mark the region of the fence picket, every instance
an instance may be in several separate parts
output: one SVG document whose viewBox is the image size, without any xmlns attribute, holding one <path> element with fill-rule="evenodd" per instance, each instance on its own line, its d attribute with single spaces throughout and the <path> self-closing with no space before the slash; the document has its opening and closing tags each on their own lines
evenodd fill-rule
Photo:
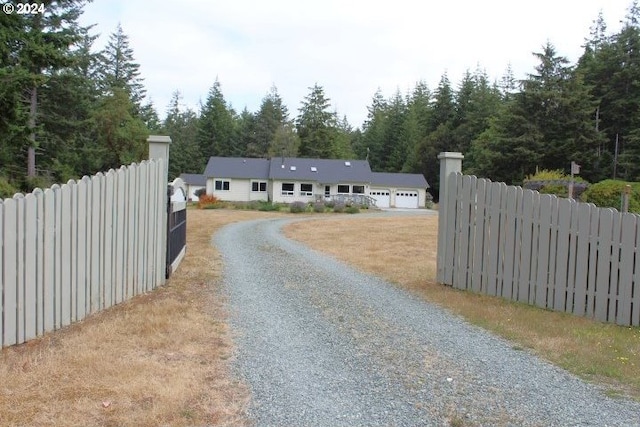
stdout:
<svg viewBox="0 0 640 427">
<path fill-rule="evenodd" d="M 37 254 L 38 250 L 37 245 L 37 200 L 34 194 L 27 194 L 24 199 L 24 301 L 24 337 L 23 341 L 31 340 L 37 336 L 37 326 L 36 321 L 38 316 L 37 305 Z"/>
<path fill-rule="evenodd" d="M 120 167 L 115 173 L 114 202 L 115 206 L 114 243 L 114 282 L 115 286 L 114 293 L 114 304 L 118 304 L 123 301 L 123 297 L 126 293 L 124 292 L 125 262 L 124 245 L 126 237 L 125 232 L 125 209 L 127 201 L 125 198 L 124 190 L 126 186 L 126 171 L 124 167 Z"/>
<path fill-rule="evenodd" d="M 607 295 L 609 306 L 607 313 L 607 321 L 615 322 L 616 317 L 619 289 L 619 277 L 621 242 L 622 238 L 621 234 L 622 230 L 622 214 L 616 211 L 613 216 L 614 221 L 612 230 L 611 253 L 611 276 L 609 282 L 609 289 Z"/>
<path fill-rule="evenodd" d="M 514 295 L 514 299 L 524 303 L 528 303 L 529 293 L 529 289 L 531 285 L 531 278 L 532 246 L 533 242 L 532 238 L 533 226 L 533 190 L 523 190 L 522 194 L 519 214 L 521 218 L 521 231 L 519 265 L 519 279 L 517 285 L 517 294 Z"/>
<path fill-rule="evenodd" d="M 24 251 L 25 245 L 25 202 L 23 194 L 17 194 L 13 196 L 16 203 L 16 234 L 16 257 L 17 261 L 16 292 L 16 310 L 17 318 L 16 322 L 17 332 L 16 342 L 19 344 L 25 342 L 25 310 L 26 306 L 25 297 L 25 255 Z"/>
<path fill-rule="evenodd" d="M 500 294 L 503 298 L 511 299 L 513 295 L 514 270 L 516 245 L 517 236 L 516 213 L 517 195 L 515 187 L 509 185 L 506 189 L 505 209 L 500 209 L 503 213 L 502 217 L 504 226 L 500 229 L 504 230 L 504 249 L 502 254 L 503 262 L 503 273 L 502 288 Z"/>
<path fill-rule="evenodd" d="M 15 199 L 5 199 L 4 204 L 4 227 L 3 236 L 4 240 L 3 261 L 3 280 L 4 290 L 3 309 L 2 313 L 3 319 L 3 345 L 12 345 L 17 343 L 17 277 L 18 272 L 17 267 L 17 250 L 16 246 L 17 236 L 17 203 Z"/>
<path fill-rule="evenodd" d="M 66 215 L 71 217 L 70 231 L 70 251 L 71 255 L 69 260 L 70 266 L 70 321 L 71 323 L 76 322 L 78 286 L 78 279 L 77 275 L 78 265 L 78 242 L 78 188 L 75 182 L 71 180 L 66 183 L 70 189 L 70 202 L 71 208 Z"/>
<path fill-rule="evenodd" d="M 535 305 L 542 308 L 547 308 L 547 291 L 550 281 L 550 246 L 552 230 L 552 196 L 544 194 L 540 196 L 539 243 L 537 257 L 538 262 L 536 287 L 535 292 Z"/>
<path fill-rule="evenodd" d="M 577 229 L 577 239 L 576 266 L 573 308 L 572 312 L 577 315 L 581 316 L 585 315 L 587 302 L 586 293 L 588 285 L 589 263 L 589 235 L 590 231 L 592 206 L 584 203 L 579 203 L 577 209 L 578 226 Z"/>
<path fill-rule="evenodd" d="M 453 286 L 460 289 L 467 289 L 467 277 L 469 273 L 469 256 L 470 250 L 469 245 L 470 241 L 469 236 L 471 225 L 471 212 L 473 209 L 471 189 L 475 183 L 471 176 L 464 176 L 462 180 L 462 190 L 459 194 L 459 200 L 458 205 L 460 206 L 457 210 L 458 215 L 456 236 L 459 236 L 457 244 L 459 247 L 456 251 L 458 255 L 455 262 L 459 265 L 453 277 Z"/>
<path fill-rule="evenodd" d="M 594 314 L 596 319 L 602 321 L 606 321 L 608 308 L 609 283 L 611 268 L 612 235 L 614 223 L 614 211 L 610 209 L 606 209 L 601 212 L 600 219 L 600 234 L 598 240 L 598 255 L 597 278 L 595 290 L 595 310 Z"/>
<path fill-rule="evenodd" d="M 633 326 L 640 326 L 640 218 L 637 218 L 635 234 L 634 261 L 634 265 L 632 289 L 632 297 L 630 301 L 630 324 Z"/>
<path fill-rule="evenodd" d="M 87 183 L 88 177 L 83 177 L 76 185 L 77 202 L 76 204 L 78 212 L 77 217 L 77 227 L 76 250 L 77 255 L 76 268 L 76 305 L 74 315 L 77 320 L 81 320 L 85 318 L 86 312 L 86 300 L 88 279 L 87 274 L 87 264 L 89 261 L 87 250 L 87 219 L 90 212 L 88 208 L 87 199 L 88 187 Z"/>
<path fill-rule="evenodd" d="M 564 198 L 558 199 L 557 242 L 557 250 L 555 258 L 555 278 L 552 289 L 549 296 L 550 299 L 549 304 L 552 310 L 565 311 L 566 307 L 567 290 L 568 268 L 570 238 L 571 216 L 571 200 Z"/>
<path fill-rule="evenodd" d="M 456 262 L 454 258 L 455 251 L 454 247 L 458 238 L 457 227 L 458 217 L 459 219 L 457 201 L 460 196 L 462 188 L 461 183 L 462 183 L 460 174 L 451 174 L 449 177 L 449 187 L 453 190 L 448 193 L 449 200 L 445 201 L 447 207 L 447 211 L 452 213 L 448 219 L 447 224 L 447 236 L 452 236 L 451 244 L 447 245 L 445 257 L 446 258 L 444 276 L 445 283 L 449 283 L 453 285 L 454 266 Z"/>
<path fill-rule="evenodd" d="M 617 308 L 615 322 L 620 325 L 631 325 L 631 304 L 625 303 L 632 300 L 633 290 L 632 286 L 636 243 L 637 215 L 627 213 L 622 215 L 621 252 L 619 282 L 618 292 L 616 296 Z"/>
<path fill-rule="evenodd" d="M 475 233 L 473 247 L 474 247 L 473 256 L 473 260 L 471 276 L 471 289 L 475 292 L 480 292 L 484 289 L 482 281 L 484 270 L 484 266 L 486 250 L 484 237 L 485 237 L 487 226 L 486 208 L 487 186 L 487 181 L 483 179 L 478 179 L 477 183 L 476 198 L 477 208 L 475 212 L 475 229 L 478 231 Z"/>
<path fill-rule="evenodd" d="M 487 290 L 487 294 L 493 296 L 497 295 L 500 263 L 499 243 L 500 239 L 500 219 L 501 187 L 499 183 L 491 183 L 491 205 L 489 209 L 489 238 L 490 238 L 488 271 Z"/>
<path fill-rule="evenodd" d="M 104 175 L 100 173 L 91 178 L 91 237 L 90 250 L 91 254 L 90 261 L 89 306 L 89 313 L 94 313 L 101 309 L 103 274 L 104 255 L 102 242 L 104 226 L 103 220 L 104 216 L 104 208 L 102 202 L 102 197 L 104 193 L 104 189 L 103 185 L 104 179 Z"/>
</svg>

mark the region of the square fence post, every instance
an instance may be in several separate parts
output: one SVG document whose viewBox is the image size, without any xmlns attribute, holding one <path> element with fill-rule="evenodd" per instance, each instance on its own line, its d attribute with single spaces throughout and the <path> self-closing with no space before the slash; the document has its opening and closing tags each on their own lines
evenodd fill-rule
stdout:
<svg viewBox="0 0 640 427">
<path fill-rule="evenodd" d="M 455 213 L 447 211 L 447 201 L 450 196 L 450 190 L 448 187 L 448 179 L 451 173 L 460 173 L 462 170 L 462 161 L 464 157 L 460 152 L 442 152 L 437 157 L 440 162 L 439 202 L 438 207 L 438 233 L 437 256 L 437 283 L 444 283 L 445 256 L 447 248 L 451 243 L 449 240 L 452 236 L 446 236 L 447 224 L 448 218 Z"/>
</svg>

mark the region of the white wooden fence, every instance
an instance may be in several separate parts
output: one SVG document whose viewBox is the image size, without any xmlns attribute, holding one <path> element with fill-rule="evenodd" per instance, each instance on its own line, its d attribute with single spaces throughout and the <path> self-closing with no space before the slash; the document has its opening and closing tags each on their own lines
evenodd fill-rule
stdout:
<svg viewBox="0 0 640 427">
<path fill-rule="evenodd" d="M 440 225 L 445 227 L 439 234 L 438 281 L 461 289 L 497 296 L 538 306 L 547 309 L 562 311 L 622 325 L 640 325 L 640 216 L 596 207 L 592 205 L 554 196 L 456 173 L 450 173 L 447 177 L 445 196 L 440 202 Z"/>
<path fill-rule="evenodd" d="M 99 174 L 42 191 L 38 189 L 25 196 L 20 194 L 0 202 L 0 347 L 21 343 L 84 318 L 88 315 L 155 288 L 165 282 L 166 244 L 166 161 L 160 158 Z"/>
</svg>

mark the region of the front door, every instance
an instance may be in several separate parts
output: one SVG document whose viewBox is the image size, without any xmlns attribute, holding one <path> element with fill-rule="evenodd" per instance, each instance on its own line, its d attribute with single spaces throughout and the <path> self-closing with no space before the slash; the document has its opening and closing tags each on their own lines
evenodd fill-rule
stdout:
<svg viewBox="0 0 640 427">
<path fill-rule="evenodd" d="M 324 192 L 325 198 L 329 198 L 330 196 L 330 188 L 332 188 L 328 185 L 326 185 L 325 188 Z"/>
</svg>

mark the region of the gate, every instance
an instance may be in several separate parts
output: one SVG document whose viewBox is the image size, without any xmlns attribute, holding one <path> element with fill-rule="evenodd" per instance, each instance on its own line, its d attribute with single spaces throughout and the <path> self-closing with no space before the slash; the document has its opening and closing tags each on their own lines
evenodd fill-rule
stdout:
<svg viewBox="0 0 640 427">
<path fill-rule="evenodd" d="M 186 251 L 186 237 L 187 215 L 186 205 L 187 195 L 186 185 L 182 179 L 176 178 L 167 188 L 168 195 L 167 212 L 167 243 L 166 266 L 166 276 L 167 280 L 175 269 L 176 270 Z"/>
</svg>

